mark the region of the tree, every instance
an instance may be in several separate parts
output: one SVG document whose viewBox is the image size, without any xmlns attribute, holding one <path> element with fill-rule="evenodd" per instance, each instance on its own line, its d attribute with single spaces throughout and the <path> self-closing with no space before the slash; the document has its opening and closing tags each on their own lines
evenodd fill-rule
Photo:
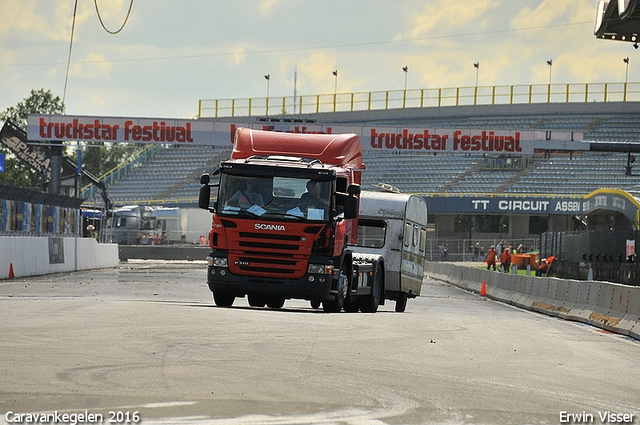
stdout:
<svg viewBox="0 0 640 425">
<path fill-rule="evenodd" d="M 0 114 L 0 119 L 3 121 L 10 120 L 26 131 L 27 123 L 27 115 L 39 113 L 44 114 L 62 114 L 64 111 L 64 104 L 59 96 L 54 96 L 50 90 L 44 91 L 44 89 L 37 90 L 31 90 L 31 96 L 24 99 L 24 102 L 19 102 L 16 107 L 10 107 Z"/>
<path fill-rule="evenodd" d="M 16 107 L 9 107 L 0 114 L 0 120 L 5 121 L 10 120 L 15 124 L 25 130 L 27 126 L 27 115 L 31 113 L 62 114 L 64 110 L 64 104 L 59 96 L 55 96 L 48 90 L 40 89 L 39 91 L 32 90 L 30 97 L 25 98 L 23 102 L 19 102 Z M 10 150 L 3 145 L 0 145 L 0 152 L 6 154 L 5 165 L 5 171 L 0 174 L 0 183 L 22 187 L 36 187 L 41 176 L 27 164 L 16 158 Z"/>
</svg>

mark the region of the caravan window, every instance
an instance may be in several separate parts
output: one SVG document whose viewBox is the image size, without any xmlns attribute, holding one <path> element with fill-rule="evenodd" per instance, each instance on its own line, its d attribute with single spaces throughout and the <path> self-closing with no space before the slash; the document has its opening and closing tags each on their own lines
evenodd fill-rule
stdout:
<svg viewBox="0 0 640 425">
<path fill-rule="evenodd" d="M 417 246 L 418 244 L 418 239 L 419 229 L 417 225 L 414 225 L 413 228 L 413 246 Z"/>
<path fill-rule="evenodd" d="M 404 236 L 403 237 L 405 246 L 408 247 L 410 246 L 411 240 L 412 227 L 411 223 L 406 223 L 405 226 Z"/>
<path fill-rule="evenodd" d="M 419 248 L 421 252 L 424 252 L 426 248 L 426 238 L 427 234 L 426 233 L 426 229 L 422 228 L 420 230 L 420 248 Z"/>
<path fill-rule="evenodd" d="M 362 247 L 377 248 L 381 248 L 384 246 L 386 233 L 386 224 L 384 221 L 374 220 L 360 219 L 358 223 L 357 246 Z"/>
</svg>

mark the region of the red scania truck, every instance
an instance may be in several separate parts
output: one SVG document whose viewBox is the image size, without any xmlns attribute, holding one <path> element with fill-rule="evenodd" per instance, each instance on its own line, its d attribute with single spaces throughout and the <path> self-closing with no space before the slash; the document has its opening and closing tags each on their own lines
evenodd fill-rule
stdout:
<svg viewBox="0 0 640 425">
<path fill-rule="evenodd" d="M 360 255 L 353 252 L 357 239 L 361 173 L 364 169 L 360 138 L 354 134 L 305 134 L 262 131 L 240 128 L 236 131 L 231 159 L 221 162 L 214 175 L 219 176 L 219 183 L 211 184 L 209 174 L 202 174 L 199 207 L 213 212 L 213 224 L 210 232 L 207 282 L 217 306 L 231 306 L 236 298 L 247 296 L 250 306 L 281 308 L 286 299 L 307 299 L 315 309 L 322 305 L 325 312 L 356 311 L 375 312 L 385 298 L 401 300 L 401 312 L 406 304 L 407 293 L 400 290 L 400 282 L 396 291 L 385 292 L 384 256 L 369 253 Z M 211 186 L 218 186 L 217 200 L 211 205 Z M 419 288 L 414 285 L 408 297 L 419 295 Z"/>
</svg>

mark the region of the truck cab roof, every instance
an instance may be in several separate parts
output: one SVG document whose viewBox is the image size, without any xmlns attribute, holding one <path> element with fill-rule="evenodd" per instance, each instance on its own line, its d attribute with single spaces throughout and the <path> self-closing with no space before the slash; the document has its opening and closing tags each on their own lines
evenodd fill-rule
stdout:
<svg viewBox="0 0 640 425">
<path fill-rule="evenodd" d="M 355 134 L 309 134 L 287 133 L 255 130 L 244 128 L 238 128 L 235 135 L 234 146 L 231 159 L 246 159 L 252 157 L 267 157 L 271 155 L 277 155 L 284 158 L 289 158 L 293 157 L 310 160 L 318 160 L 323 163 L 355 170 L 361 170 L 365 168 L 362 159 L 362 151 L 360 138 Z"/>
</svg>

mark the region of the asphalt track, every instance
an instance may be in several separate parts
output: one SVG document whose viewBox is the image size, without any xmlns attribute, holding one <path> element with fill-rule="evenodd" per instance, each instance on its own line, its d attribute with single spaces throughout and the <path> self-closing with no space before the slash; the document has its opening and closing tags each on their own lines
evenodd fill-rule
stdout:
<svg viewBox="0 0 640 425">
<path fill-rule="evenodd" d="M 474 423 L 483 424 L 578 423 L 578 415 L 589 423 L 601 423 L 600 415 L 621 414 L 640 424 L 640 341 L 505 305 L 432 280 L 425 280 L 420 298 L 409 300 L 406 313 L 396 313 L 390 301 L 375 314 L 351 313 L 326 314 L 299 300 L 287 301 L 281 310 L 249 307 L 245 300 L 237 300 L 232 308 L 215 307 L 205 283 L 205 265 L 201 262 L 138 262 L 122 263 L 118 269 L 97 270 L 0 281 L 0 424 L 15 423 L 18 416 L 45 413 L 103 415 L 103 422 L 129 423 L 136 413 L 144 424 L 441 424 Z"/>
</svg>

